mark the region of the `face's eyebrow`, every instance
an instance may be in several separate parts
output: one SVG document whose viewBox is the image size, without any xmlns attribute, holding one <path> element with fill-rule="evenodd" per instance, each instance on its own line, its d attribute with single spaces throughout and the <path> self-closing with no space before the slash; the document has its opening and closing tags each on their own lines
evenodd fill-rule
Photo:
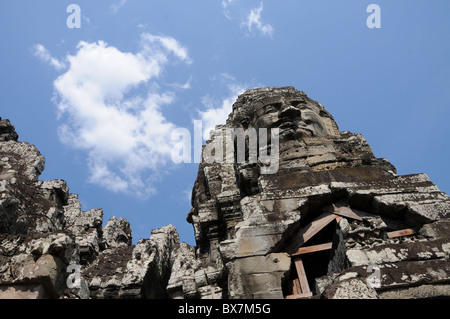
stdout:
<svg viewBox="0 0 450 319">
<path fill-rule="evenodd" d="M 284 99 L 282 96 L 271 96 L 273 97 L 268 97 L 264 98 L 259 101 L 261 105 L 273 104 L 278 103 L 282 103 Z"/>
<path fill-rule="evenodd" d="M 319 110 L 314 107 L 315 106 L 307 103 L 303 104 L 303 103 L 299 106 L 301 110 L 307 110 L 312 112 L 318 115 L 319 117 L 320 115 Z"/>
<path fill-rule="evenodd" d="M 272 103 L 265 103 L 260 106 L 256 109 L 256 115 L 259 116 L 267 113 L 267 109 L 273 108 L 275 109 L 274 112 L 279 110 L 281 107 L 282 103 L 281 101 L 277 102 L 272 101 Z"/>
<path fill-rule="evenodd" d="M 298 106 L 300 104 L 304 105 L 305 103 L 306 105 L 306 101 L 302 98 L 290 98 L 292 99 L 288 99 L 286 102 L 294 106 Z"/>
</svg>

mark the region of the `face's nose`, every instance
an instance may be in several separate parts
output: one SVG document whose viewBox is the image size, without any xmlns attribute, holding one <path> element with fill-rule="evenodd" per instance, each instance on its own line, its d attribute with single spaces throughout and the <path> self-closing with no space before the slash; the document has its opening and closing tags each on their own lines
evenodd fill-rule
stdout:
<svg viewBox="0 0 450 319">
<path fill-rule="evenodd" d="M 301 113 L 299 109 L 289 104 L 283 104 L 283 105 L 280 110 L 279 115 L 280 118 L 291 118 L 300 117 L 301 115 Z"/>
</svg>

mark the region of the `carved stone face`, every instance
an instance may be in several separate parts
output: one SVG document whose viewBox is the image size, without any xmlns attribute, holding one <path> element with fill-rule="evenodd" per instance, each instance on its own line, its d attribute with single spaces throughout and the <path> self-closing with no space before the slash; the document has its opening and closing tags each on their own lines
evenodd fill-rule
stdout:
<svg viewBox="0 0 450 319">
<path fill-rule="evenodd" d="M 320 114 L 319 108 L 311 102 L 304 99 L 300 96 L 294 97 L 275 96 L 260 101 L 259 106 L 255 108 L 256 114 L 252 124 L 256 128 L 279 128 L 280 138 L 285 140 L 294 139 L 301 139 L 305 137 L 322 136 L 327 136 L 326 121 Z"/>
</svg>

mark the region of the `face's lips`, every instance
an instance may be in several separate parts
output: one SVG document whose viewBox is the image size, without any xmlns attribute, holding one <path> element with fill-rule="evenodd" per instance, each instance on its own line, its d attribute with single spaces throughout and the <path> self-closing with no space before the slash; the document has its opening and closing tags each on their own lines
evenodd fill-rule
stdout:
<svg viewBox="0 0 450 319">
<path fill-rule="evenodd" d="M 291 129 L 295 131 L 300 131 L 309 132 L 312 136 L 313 132 L 303 121 L 298 122 L 298 123 L 291 120 L 284 120 L 278 122 L 278 128 L 282 130 L 287 130 Z"/>
<path fill-rule="evenodd" d="M 296 134 L 300 136 L 310 136 L 310 137 L 314 136 L 314 135 L 313 131 L 307 128 L 303 127 L 299 127 L 296 131 Z"/>
<path fill-rule="evenodd" d="M 295 126 L 293 122 L 291 121 L 286 121 L 282 123 L 278 125 L 278 127 L 283 130 L 288 129 L 293 129 Z"/>
<path fill-rule="evenodd" d="M 314 136 L 314 132 L 309 128 L 308 128 L 304 122 L 300 121 L 299 123 L 295 123 L 295 122 L 289 119 L 284 119 L 283 121 L 279 121 L 277 125 L 280 130 L 280 136 L 281 136 L 285 139 L 299 139 L 305 137 L 310 137 Z"/>
</svg>

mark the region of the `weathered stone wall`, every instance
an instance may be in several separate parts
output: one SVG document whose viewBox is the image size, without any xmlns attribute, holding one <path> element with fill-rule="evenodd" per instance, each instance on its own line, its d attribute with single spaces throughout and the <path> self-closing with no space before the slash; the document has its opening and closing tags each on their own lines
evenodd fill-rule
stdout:
<svg viewBox="0 0 450 319">
<path fill-rule="evenodd" d="M 68 186 L 64 180 L 41 181 L 37 179 L 44 168 L 45 159 L 33 145 L 18 141 L 18 135 L 9 121 L 0 119 L 0 299 L 75 298 L 168 298 L 167 288 L 173 261 L 172 252 L 179 248 L 179 236 L 174 226 L 168 226 L 152 231 L 150 239 L 141 239 L 136 245 L 132 245 L 132 233 L 130 225 L 125 219 L 112 217 L 103 227 L 103 209 L 82 210 L 78 195 L 70 193 Z"/>
<path fill-rule="evenodd" d="M 125 219 L 112 217 L 104 226 L 102 209 L 83 211 L 77 195 L 71 193 L 64 180 L 42 181 L 38 179 L 45 166 L 45 159 L 33 145 L 18 141 L 18 135 L 9 120 L 0 120 L 0 298 L 211 298 L 433 298 L 450 296 L 450 198 L 433 184 L 425 174 L 398 176 L 395 167 L 385 159 L 376 158 L 364 137 L 360 134 L 340 131 L 331 114 L 319 103 L 292 87 L 248 90 L 238 98 L 225 125 L 217 126 L 203 149 L 203 158 L 210 156 L 200 164 L 192 195 L 192 207 L 186 219 L 193 227 L 196 243 L 194 247 L 180 242 L 176 229 L 170 225 L 153 231 L 149 239 L 141 239 L 133 246 L 131 226 Z M 268 129 L 273 131 L 265 148 L 256 150 L 258 156 L 264 152 L 279 155 L 275 171 L 267 171 L 268 163 L 262 160 L 251 161 L 251 151 L 246 152 L 244 162 L 237 155 L 238 140 L 232 141 L 231 153 L 225 142 L 229 129 L 241 129 L 249 138 L 243 142 L 249 148 L 251 130 Z M 224 161 L 210 161 L 212 153 L 216 157 L 223 151 Z"/>
</svg>

